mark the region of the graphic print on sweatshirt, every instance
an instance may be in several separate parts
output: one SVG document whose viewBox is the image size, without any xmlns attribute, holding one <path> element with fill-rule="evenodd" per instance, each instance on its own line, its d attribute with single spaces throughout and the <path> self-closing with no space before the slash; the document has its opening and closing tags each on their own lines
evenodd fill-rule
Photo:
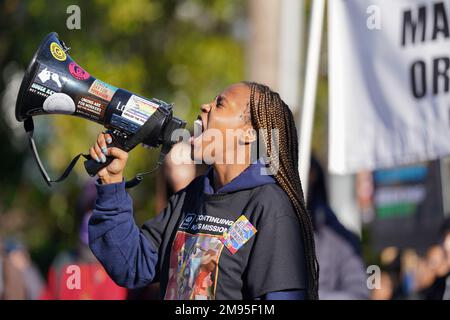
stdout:
<svg viewBox="0 0 450 320">
<path fill-rule="evenodd" d="M 217 280 L 219 269 L 218 267 L 221 254 L 224 247 L 222 240 L 223 233 L 233 224 L 232 220 L 214 217 L 207 215 L 199 215 L 190 213 L 185 216 L 179 227 L 172 245 L 170 257 L 169 277 L 165 295 L 165 299 L 174 300 L 214 300 Z"/>
</svg>

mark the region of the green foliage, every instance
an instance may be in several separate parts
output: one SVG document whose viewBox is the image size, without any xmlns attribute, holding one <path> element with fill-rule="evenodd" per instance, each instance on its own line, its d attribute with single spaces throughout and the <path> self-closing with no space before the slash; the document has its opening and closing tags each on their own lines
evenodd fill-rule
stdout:
<svg viewBox="0 0 450 320">
<path fill-rule="evenodd" d="M 243 79 L 243 44 L 234 38 L 232 32 L 234 21 L 243 15 L 245 2 L 221 0 L 204 1 L 144 0 L 51 1 L 47 0 L 19 1 L 8 0 L 0 2 L 0 70 L 13 63 L 24 70 L 44 36 L 52 31 L 58 32 L 62 40 L 72 48 L 68 54 L 96 78 L 147 97 L 156 97 L 176 104 L 175 114 L 191 122 L 195 118 L 201 103 L 211 100 L 221 90 L 228 85 Z M 13 215 L 22 219 L 13 225 L 0 224 L 0 236 L 10 233 L 20 234 L 34 252 L 55 251 L 76 243 L 79 220 L 75 213 L 75 207 L 83 184 L 87 177 L 82 165 L 78 165 L 67 181 L 50 189 L 46 187 L 40 177 L 27 148 L 17 148 L 16 143 L 27 145 L 25 138 L 13 139 L 14 134 L 3 114 L 0 118 L 0 151 L 3 155 L 0 195 L 0 223 Z M 53 177 L 63 170 L 73 156 L 81 152 L 86 152 L 102 128 L 94 123 L 68 116 L 51 116 L 36 120 L 36 136 L 43 158 Z M 148 177 L 144 184 L 132 191 L 137 218 L 140 223 L 154 214 L 153 196 L 155 189 L 154 177 Z M 130 179 L 136 172 L 149 169 L 154 165 L 157 152 L 138 147 L 131 153 L 126 173 Z M 74 4 L 81 8 L 81 30 L 70 30 L 66 29 L 67 7 Z M 0 83 L 0 93 L 5 89 L 9 79 L 1 78 Z"/>
</svg>

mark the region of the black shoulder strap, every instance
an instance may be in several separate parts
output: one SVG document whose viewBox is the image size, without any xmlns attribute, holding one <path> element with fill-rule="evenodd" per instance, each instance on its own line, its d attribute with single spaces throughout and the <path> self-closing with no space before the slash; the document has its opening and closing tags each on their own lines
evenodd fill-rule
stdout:
<svg viewBox="0 0 450 320">
<path fill-rule="evenodd" d="M 25 130 L 28 138 L 30 147 L 32 151 L 33 156 L 37 164 L 41 174 L 49 187 L 51 184 L 65 180 L 72 170 L 81 156 L 89 160 L 89 156 L 81 153 L 74 157 L 69 164 L 60 177 L 56 180 L 52 180 L 49 176 L 44 166 L 43 165 L 38 152 L 36 146 L 33 136 L 34 130 L 34 123 L 32 117 L 25 119 L 24 124 Z"/>
<path fill-rule="evenodd" d="M 80 158 L 83 157 L 88 160 L 92 158 L 88 155 L 81 153 L 74 157 L 59 178 L 53 181 L 49 176 L 41 160 L 33 137 L 34 129 L 34 123 L 31 117 L 24 120 L 24 126 L 29 142 L 30 147 L 32 151 L 33 156 L 38 166 L 39 170 L 47 185 L 50 186 L 54 183 L 60 182 L 66 179 L 69 175 Z M 157 170 L 162 163 L 166 154 L 169 150 L 163 146 L 161 150 L 160 156 L 156 167 L 152 170 L 148 172 L 139 173 L 131 180 L 126 182 L 126 188 L 131 188 L 141 183 L 144 175 L 150 174 Z"/>
</svg>

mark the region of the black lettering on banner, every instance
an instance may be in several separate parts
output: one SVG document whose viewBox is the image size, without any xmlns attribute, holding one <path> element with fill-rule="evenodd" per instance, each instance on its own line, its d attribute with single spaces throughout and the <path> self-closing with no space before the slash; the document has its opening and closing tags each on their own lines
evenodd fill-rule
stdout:
<svg viewBox="0 0 450 320">
<path fill-rule="evenodd" d="M 403 12 L 403 18 L 402 46 L 405 47 L 407 39 L 407 34 L 412 44 L 416 43 L 416 33 L 419 27 L 421 31 L 421 42 L 425 41 L 426 29 L 426 6 L 422 6 L 418 8 L 418 16 L 417 20 L 413 20 L 412 11 L 408 10 Z"/>
<path fill-rule="evenodd" d="M 413 63 L 410 69 L 410 75 L 412 90 L 413 94 L 415 98 L 420 98 L 424 97 L 427 91 L 426 76 L 426 66 L 424 61 L 419 60 Z"/>
<path fill-rule="evenodd" d="M 439 33 L 442 33 L 445 38 L 447 38 L 450 36 L 449 31 L 448 21 L 446 13 L 445 6 L 444 2 L 439 2 L 434 4 L 434 22 L 433 27 L 432 40 L 436 40 L 437 37 Z"/>
<path fill-rule="evenodd" d="M 440 57 L 442 58 L 438 58 L 434 59 L 433 64 L 433 92 L 435 95 L 439 93 L 439 78 L 440 80 L 441 78 L 444 83 L 444 92 L 448 92 L 449 90 L 449 78 L 448 73 L 450 66 L 450 59 L 447 57 Z M 444 67 L 440 68 L 441 67 L 443 63 Z"/>
</svg>

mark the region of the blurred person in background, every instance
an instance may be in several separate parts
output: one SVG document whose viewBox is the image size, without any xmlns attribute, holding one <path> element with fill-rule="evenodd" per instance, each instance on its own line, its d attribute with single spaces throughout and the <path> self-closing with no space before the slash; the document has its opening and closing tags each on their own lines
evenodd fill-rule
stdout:
<svg viewBox="0 0 450 320">
<path fill-rule="evenodd" d="M 431 286 L 434 280 L 434 276 L 431 270 L 427 261 L 426 257 L 419 256 L 416 270 L 415 269 L 414 290 L 415 293 L 413 297 L 416 299 L 424 299 L 423 291 Z"/>
<path fill-rule="evenodd" d="M 81 218 L 81 222 L 79 230 L 79 241 L 78 245 L 74 250 L 70 250 L 63 252 L 56 257 L 49 270 L 48 275 L 47 285 L 45 289 L 42 293 L 40 299 L 45 300 L 119 300 L 126 299 L 127 295 L 127 290 L 115 284 L 92 253 L 88 245 L 88 222 L 95 204 L 95 200 L 97 196 L 95 187 L 93 182 L 89 181 L 85 186 L 78 200 L 77 207 L 77 213 Z M 70 266 L 77 266 L 79 271 L 79 287 L 73 287 L 73 278 L 76 274 Z"/>
<path fill-rule="evenodd" d="M 381 268 L 389 277 L 391 284 L 392 288 L 392 292 L 391 299 L 395 300 L 404 298 L 403 288 L 401 262 L 402 252 L 399 248 L 394 246 L 390 246 L 383 249 L 380 255 Z"/>
<path fill-rule="evenodd" d="M 430 275 L 429 285 L 423 288 L 420 293 L 423 299 L 430 300 L 442 300 L 444 293 L 446 289 L 446 279 L 448 275 L 449 270 L 446 257 L 445 252 L 441 245 L 433 245 L 428 249 L 426 257 L 426 261 Z"/>
<path fill-rule="evenodd" d="M 371 299 L 374 300 L 392 300 L 394 296 L 394 282 L 391 275 L 388 272 L 382 271 L 380 275 L 380 287 L 376 288 L 371 291 Z"/>
<path fill-rule="evenodd" d="M 402 286 L 402 292 L 405 298 L 410 299 L 414 298 L 415 275 L 418 263 L 419 258 L 417 252 L 413 249 L 405 249 L 401 256 L 401 264 Z"/>
<path fill-rule="evenodd" d="M 432 276 L 433 281 L 420 291 L 421 296 L 425 299 L 430 300 L 450 300 L 450 218 L 447 218 L 444 222 L 441 228 L 441 239 L 440 243 L 430 247 L 427 253 L 427 263 L 430 274 L 430 279 Z"/>
<path fill-rule="evenodd" d="M 321 299 L 369 299 L 369 291 L 366 284 L 367 276 L 361 256 L 361 250 L 360 241 L 358 237 L 347 229 L 341 224 L 328 204 L 328 198 L 326 189 L 325 176 L 324 172 L 318 160 L 313 155 L 311 162 L 309 181 L 308 203 L 307 203 L 309 211 L 312 216 L 316 246 L 316 252 L 320 266 L 319 289 L 319 295 Z"/>
<path fill-rule="evenodd" d="M 444 250 L 445 254 L 446 262 L 448 267 L 448 271 L 445 283 L 447 283 L 446 284 L 442 299 L 445 300 L 450 300 L 450 217 L 448 217 L 444 222 L 442 228 L 442 246 Z"/>
<path fill-rule="evenodd" d="M 0 301 L 3 297 L 4 289 L 4 274 L 3 269 L 4 255 L 3 244 L 0 237 Z"/>
<path fill-rule="evenodd" d="M 25 246 L 21 242 L 11 239 L 7 239 L 0 247 L 0 298 L 4 300 L 37 300 L 44 285 L 44 282 L 37 268 L 31 260 L 29 253 Z"/>
</svg>

